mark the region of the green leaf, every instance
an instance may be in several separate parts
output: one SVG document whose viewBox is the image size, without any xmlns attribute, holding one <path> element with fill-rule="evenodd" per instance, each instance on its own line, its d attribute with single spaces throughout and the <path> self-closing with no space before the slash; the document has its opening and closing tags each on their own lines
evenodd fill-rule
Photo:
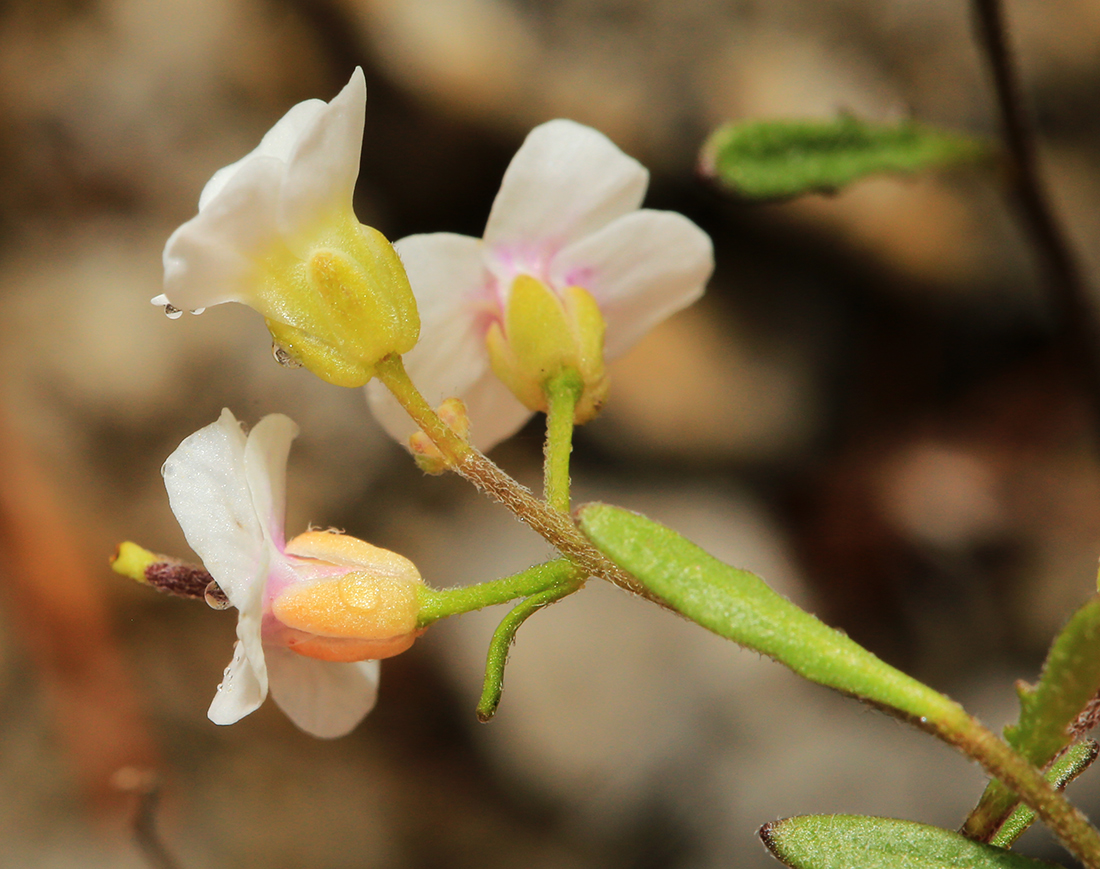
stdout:
<svg viewBox="0 0 1100 869">
<path fill-rule="evenodd" d="M 674 609 L 717 634 L 776 659 L 809 680 L 864 699 L 897 712 L 921 724 L 931 720 L 944 721 L 962 714 L 957 706 L 927 686 L 880 660 L 840 631 L 835 630 L 773 591 L 755 574 L 723 564 L 669 528 L 630 511 L 598 503 L 585 505 L 578 511 L 579 525 L 588 537 L 606 555 Z"/>
<path fill-rule="evenodd" d="M 1094 595 L 1072 617 L 1051 646 L 1038 683 L 1033 687 L 1020 684 L 1018 688 L 1021 707 L 1019 722 L 1006 728 L 1005 735 L 1008 742 L 1036 765 L 1043 766 L 1071 740 L 1068 729 L 1087 703 L 1100 692 L 1100 595 Z"/>
<path fill-rule="evenodd" d="M 830 121 L 755 121 L 725 124 L 710 135 L 702 150 L 702 171 L 717 178 L 737 196 L 754 199 L 777 199 L 813 192 L 832 192 L 873 173 L 910 173 L 982 160 L 993 154 L 992 147 L 982 140 L 912 122 L 889 125 L 866 123 L 849 115 Z"/>
<path fill-rule="evenodd" d="M 972 869 L 1049 869 L 1056 864 L 1035 860 L 1000 848 L 971 841 L 952 831 L 908 821 L 852 815 L 817 815 L 790 818 L 765 825 L 760 831 L 760 836 L 771 853 L 783 863 L 796 869 Z"/>
<path fill-rule="evenodd" d="M 1070 727 L 1087 703 L 1100 692 L 1100 595 L 1094 595 L 1071 618 L 1051 646 L 1038 683 L 1034 686 L 1018 683 L 1021 710 L 1018 723 L 1005 729 L 1006 740 L 1035 766 L 1043 767 L 1071 741 Z M 965 826 L 967 834 L 984 839 L 995 829 L 1017 802 L 1016 796 L 997 781 L 992 781 Z"/>
<path fill-rule="evenodd" d="M 1100 745 L 1089 739 L 1067 748 L 1051 765 L 1044 776 L 1057 790 L 1062 790 L 1092 764 L 1100 753 Z M 1035 819 L 1035 812 L 1024 804 L 1019 804 L 1001 825 L 994 836 L 989 840 L 991 844 L 1008 849 L 1028 829 Z"/>
</svg>

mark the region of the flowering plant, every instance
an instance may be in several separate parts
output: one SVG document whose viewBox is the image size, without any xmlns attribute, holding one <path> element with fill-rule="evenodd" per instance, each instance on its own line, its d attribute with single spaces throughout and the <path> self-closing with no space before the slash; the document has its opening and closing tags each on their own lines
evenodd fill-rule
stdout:
<svg viewBox="0 0 1100 869">
<path fill-rule="evenodd" d="M 1028 866 L 1003 850 L 1038 816 L 1089 869 L 1100 869 L 1100 833 L 1059 791 L 1099 753 L 1078 737 L 1095 721 L 1095 697 L 1100 695 L 1100 597 L 1084 605 L 1057 639 L 1039 685 L 1021 687 L 1021 721 L 1001 740 L 951 699 L 895 668 L 770 589 L 759 577 L 717 561 L 670 529 L 609 504 L 590 504 L 571 510 L 570 459 L 574 426 L 593 418 L 609 393 L 604 360 L 623 353 L 649 328 L 699 297 L 714 267 L 708 235 L 682 215 L 640 208 L 648 180 L 645 169 L 598 132 L 570 121 L 549 121 L 531 132 L 506 172 L 481 240 L 447 233 L 409 236 L 391 247 L 381 234 L 356 222 L 351 206 L 364 118 L 365 84 L 359 70 L 333 102 L 307 101 L 291 109 L 250 155 L 215 174 L 201 196 L 198 215 L 171 235 L 165 250 L 165 305 L 170 315 L 232 300 L 252 305 L 264 315 L 282 361 L 299 362 L 337 386 L 369 386 L 369 402 L 388 432 L 411 447 L 426 470 L 458 472 L 552 544 L 557 557 L 509 576 L 461 588 L 431 589 L 407 559 L 344 535 L 312 531 L 286 542 L 283 531 L 286 458 L 297 427 L 283 415 L 266 416 L 246 437 L 230 412 L 183 442 L 163 466 L 170 504 L 204 567 L 186 566 L 125 543 L 115 569 L 171 592 L 226 602 L 238 609 L 237 644 L 208 716 L 229 725 L 259 707 L 268 692 L 300 728 L 318 736 L 339 736 L 353 729 L 375 702 L 379 659 L 405 651 L 432 622 L 492 605 L 516 602 L 491 636 L 478 717 L 487 722 L 500 702 L 508 650 L 525 619 L 599 577 L 746 647 L 768 655 L 800 675 L 916 724 L 981 764 L 992 780 L 959 834 L 900 822 L 841 816 L 780 821 L 761 832 L 770 850 L 790 865 L 812 869 L 858 860 L 861 841 L 878 851 L 869 865 L 899 868 L 911 865 Z M 886 136 L 846 123 L 840 133 L 801 124 L 724 132 L 711 159 L 746 189 L 791 191 L 791 179 L 743 172 L 738 158 L 789 152 L 824 151 L 796 161 L 795 190 L 826 189 L 875 165 L 911 166 L 915 157 L 896 148 L 917 139 L 924 153 L 945 153 L 912 128 Z M 535 411 L 546 414 L 544 491 L 538 498 L 481 453 L 516 431 Z M 859 162 L 876 142 L 889 146 L 875 160 Z"/>
</svg>

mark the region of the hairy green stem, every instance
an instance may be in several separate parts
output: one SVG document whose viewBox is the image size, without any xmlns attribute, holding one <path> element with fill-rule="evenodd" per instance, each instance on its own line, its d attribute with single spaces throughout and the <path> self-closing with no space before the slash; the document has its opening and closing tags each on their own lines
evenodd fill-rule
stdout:
<svg viewBox="0 0 1100 869">
<path fill-rule="evenodd" d="M 1094 740 L 1086 740 L 1070 746 L 1055 760 L 1047 771 L 1044 778 L 1060 791 L 1089 767 L 1096 758 L 1100 748 Z M 1025 805 L 1018 805 L 989 840 L 989 844 L 1007 849 L 1027 830 L 1036 818 L 1035 812 Z"/>
<path fill-rule="evenodd" d="M 568 513 L 570 509 L 570 461 L 576 406 L 584 387 L 583 381 L 575 371 L 567 370 L 549 380 L 544 388 L 548 403 L 544 471 L 544 499 L 551 508 L 563 513 Z"/>
<path fill-rule="evenodd" d="M 454 470 L 492 498 L 505 506 L 587 574 L 597 576 L 631 592 L 652 600 L 656 599 L 628 573 L 617 566 L 587 540 L 575 525 L 569 515 L 550 508 L 446 425 L 426 401 L 409 378 L 400 356 L 392 355 L 382 360 L 376 367 L 376 375 L 441 452 Z"/>
<path fill-rule="evenodd" d="M 567 559 L 559 558 L 500 579 L 469 586 L 437 590 L 422 586 L 419 591 L 420 608 L 417 628 L 423 628 L 443 618 L 478 610 L 490 606 L 506 603 L 517 598 L 528 597 L 559 586 L 574 573 L 575 568 Z"/>
<path fill-rule="evenodd" d="M 503 689 L 504 672 L 511 644 L 519 627 L 532 615 L 540 609 L 568 596 L 579 588 L 584 581 L 575 568 L 570 568 L 570 576 L 557 586 L 546 589 L 527 598 L 508 613 L 495 630 L 488 648 L 485 675 L 482 693 L 476 712 L 479 722 L 486 723 L 494 716 L 500 701 Z"/>
<path fill-rule="evenodd" d="M 943 698 L 950 707 L 921 725 L 979 762 L 987 773 L 1000 781 L 1017 794 L 1039 817 L 1071 852 L 1089 869 L 1100 869 L 1100 833 L 1089 823 L 1088 819 L 1048 782 L 1042 773 L 997 736 L 964 711 L 961 706 Z"/>
</svg>

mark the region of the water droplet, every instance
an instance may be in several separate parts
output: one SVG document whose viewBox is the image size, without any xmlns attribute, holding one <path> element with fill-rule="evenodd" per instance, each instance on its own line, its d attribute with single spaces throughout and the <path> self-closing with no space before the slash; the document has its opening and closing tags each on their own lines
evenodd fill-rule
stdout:
<svg viewBox="0 0 1100 869">
<path fill-rule="evenodd" d="M 204 307 L 200 307 L 189 312 L 194 315 L 200 315 L 207 309 Z"/>
<path fill-rule="evenodd" d="M 302 363 L 296 359 L 285 349 L 277 344 L 273 343 L 272 348 L 272 352 L 275 359 L 281 366 L 289 368 L 298 368 L 302 367 Z"/>
<path fill-rule="evenodd" d="M 212 581 L 206 587 L 204 591 L 204 597 L 206 602 L 212 609 L 219 610 L 224 610 L 230 607 L 230 602 L 222 589 L 218 586 L 216 582 Z"/>
<path fill-rule="evenodd" d="M 182 316 L 183 311 L 170 304 L 165 304 L 164 308 L 167 318 L 175 320 Z"/>
</svg>

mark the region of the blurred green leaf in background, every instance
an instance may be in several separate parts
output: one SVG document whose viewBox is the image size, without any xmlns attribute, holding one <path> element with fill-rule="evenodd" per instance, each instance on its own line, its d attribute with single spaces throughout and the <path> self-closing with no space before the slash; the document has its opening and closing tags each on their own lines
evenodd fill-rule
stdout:
<svg viewBox="0 0 1100 869">
<path fill-rule="evenodd" d="M 874 173 L 908 173 L 980 161 L 993 155 L 992 146 L 982 140 L 908 121 L 892 125 L 871 124 L 848 115 L 831 121 L 756 121 L 728 123 L 714 131 L 705 143 L 701 157 L 702 170 L 738 196 L 751 199 L 779 199 L 814 192 L 834 192 L 855 181 Z"/>
</svg>

